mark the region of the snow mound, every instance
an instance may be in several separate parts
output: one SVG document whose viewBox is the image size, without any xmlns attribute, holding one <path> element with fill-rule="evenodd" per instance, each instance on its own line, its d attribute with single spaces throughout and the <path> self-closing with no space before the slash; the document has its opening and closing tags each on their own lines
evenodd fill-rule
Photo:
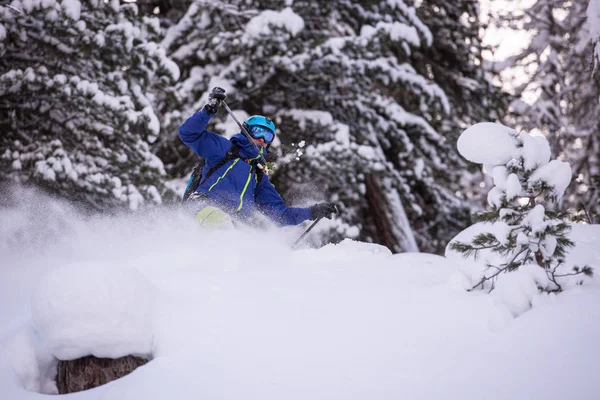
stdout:
<svg viewBox="0 0 600 400">
<path fill-rule="evenodd" d="M 110 358 L 118 358 L 129 354 L 147 356 L 152 353 L 154 301 L 154 288 L 141 273 L 134 269 L 122 266 L 117 269 L 106 263 L 80 263 L 66 265 L 55 269 L 46 274 L 36 288 L 32 296 L 32 316 L 34 324 L 46 345 L 55 357 L 62 360 L 76 359 L 88 355 Z"/>
<path fill-rule="evenodd" d="M 491 295 L 502 304 L 504 304 L 515 318 L 532 308 L 533 303 L 549 296 L 554 296 L 554 294 L 550 295 L 540 292 L 538 288 L 538 284 L 546 286 L 548 279 L 543 269 L 534 264 L 522 265 L 518 270 L 508 273 L 502 279 L 498 281 Z"/>
<path fill-rule="evenodd" d="M 339 254 L 340 251 L 346 254 L 379 255 L 392 255 L 392 252 L 385 246 L 373 243 L 362 242 L 350 239 L 345 239 L 337 244 L 329 244 L 320 249 L 320 252 L 331 250 L 336 253 Z"/>
<path fill-rule="evenodd" d="M 519 135 L 512 129 L 500 124 L 488 122 L 482 122 L 474 125 L 465 130 L 460 136 L 458 140 L 457 145 L 459 152 L 463 157 L 471 162 L 488 165 L 502 165 L 509 161 L 517 151 L 517 142 L 516 137 Z"/>
<path fill-rule="evenodd" d="M 416 253 L 391 254 L 384 247 L 348 240 L 321 248 L 292 251 L 289 246 L 304 229 L 205 233 L 196 226 L 194 221 L 178 212 L 165 211 L 112 218 L 84 219 L 73 213 L 64 230 L 56 231 L 54 240 L 33 251 L 26 247 L 0 248 L 3 260 L 11 260 L 0 268 L 0 332 L 0 399 L 45 400 L 45 394 L 29 392 L 55 393 L 56 360 L 48 347 L 58 355 L 65 343 L 58 343 L 57 337 L 69 335 L 74 346 L 70 353 L 101 353 L 121 346 L 124 352 L 152 352 L 153 361 L 118 380 L 91 390 L 68 396 L 80 400 L 143 399 L 329 399 L 481 399 L 483 392 L 496 399 L 521 399 L 524 393 L 535 399 L 596 399 L 600 386 L 595 366 L 600 358 L 597 343 L 600 332 L 600 286 L 597 280 L 557 296 L 537 296 L 531 280 L 538 271 L 525 269 L 491 295 L 479 290 L 468 292 L 486 265 L 471 260 Z M 578 246 L 569 254 L 568 263 L 591 264 L 600 260 L 600 226 L 574 226 L 573 237 Z M 7 242 L 21 226 L 29 227 L 29 208 L 14 213 L 0 207 L 0 220 L 12 229 L 0 229 L 0 243 Z M 530 303 L 535 307 L 517 319 L 511 310 L 526 309 Z M 496 233 L 503 234 L 506 228 L 498 225 Z"/>
</svg>

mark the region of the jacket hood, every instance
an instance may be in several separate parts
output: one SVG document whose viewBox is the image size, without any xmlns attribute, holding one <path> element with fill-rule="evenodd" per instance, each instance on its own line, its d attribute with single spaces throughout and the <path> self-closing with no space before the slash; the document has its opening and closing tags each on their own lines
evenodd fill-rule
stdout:
<svg viewBox="0 0 600 400">
<path fill-rule="evenodd" d="M 241 156 L 248 159 L 257 157 L 258 155 L 254 144 L 250 142 L 246 136 L 240 132 L 231 138 L 231 142 L 234 142 L 239 147 Z M 263 148 L 262 154 L 265 158 L 268 152 L 266 148 Z"/>
</svg>

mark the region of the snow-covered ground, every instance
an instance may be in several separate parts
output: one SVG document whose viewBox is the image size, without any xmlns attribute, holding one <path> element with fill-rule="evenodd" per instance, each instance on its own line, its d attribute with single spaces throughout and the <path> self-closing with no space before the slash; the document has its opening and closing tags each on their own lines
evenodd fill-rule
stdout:
<svg viewBox="0 0 600 400">
<path fill-rule="evenodd" d="M 448 252 L 448 258 L 426 254 L 392 254 L 381 246 L 349 241 L 316 249 L 291 250 L 288 244 L 302 232 L 302 227 L 263 233 L 247 231 L 205 233 L 174 210 L 127 217 L 85 218 L 64 205 L 28 192 L 19 192 L 20 199 L 0 208 L 0 399 L 38 399 L 54 391 L 55 355 L 68 358 L 91 353 L 100 356 L 119 356 L 127 353 L 150 354 L 154 360 L 124 378 L 92 390 L 69 395 L 73 399 L 305 399 L 597 399 L 600 392 L 600 281 L 597 277 L 560 295 L 540 295 L 517 279 L 510 289 L 490 294 L 465 290 L 481 267 Z M 569 260 L 600 268 L 600 226 L 575 226 L 572 237 L 578 243 Z"/>
</svg>

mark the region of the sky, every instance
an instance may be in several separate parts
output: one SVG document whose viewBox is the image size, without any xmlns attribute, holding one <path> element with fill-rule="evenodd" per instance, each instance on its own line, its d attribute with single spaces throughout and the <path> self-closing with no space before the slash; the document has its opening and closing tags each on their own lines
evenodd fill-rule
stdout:
<svg viewBox="0 0 600 400">
<path fill-rule="evenodd" d="M 505 13 L 511 11 L 517 11 L 524 10 L 532 4 L 535 0 L 522 0 L 518 1 L 510 0 L 483 0 L 481 3 L 481 14 L 482 22 L 489 23 L 489 27 L 484 31 L 482 42 L 484 46 L 491 46 L 495 51 L 483 51 L 483 58 L 491 62 L 497 62 L 502 61 L 516 54 L 526 46 L 530 39 L 530 34 L 526 32 L 516 30 L 502 27 L 496 27 L 493 22 L 494 18 L 490 19 L 490 14 L 493 16 L 500 12 Z M 526 83 L 530 76 L 520 68 L 511 68 L 500 72 L 501 81 L 495 82 L 510 92 L 514 88 Z M 523 94 L 523 100 L 530 104 L 534 102 L 536 98 L 536 94 L 528 91 Z"/>
<path fill-rule="evenodd" d="M 483 55 L 488 59 L 496 61 L 502 60 L 518 52 L 519 48 L 522 48 L 526 42 L 527 35 L 525 33 L 516 31 L 512 29 L 495 27 L 493 22 L 483 35 L 483 45 L 498 46 L 494 52 L 487 52 Z M 511 0 L 483 0 L 480 2 L 482 22 L 486 23 L 490 22 L 489 14 L 519 10 L 523 10 L 532 4 L 535 0 L 523 0 L 517 1 Z"/>
</svg>

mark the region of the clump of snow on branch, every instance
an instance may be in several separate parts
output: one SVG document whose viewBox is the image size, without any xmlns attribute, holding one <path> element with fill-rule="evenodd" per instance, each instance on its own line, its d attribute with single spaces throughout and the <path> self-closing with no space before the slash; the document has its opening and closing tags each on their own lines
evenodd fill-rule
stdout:
<svg viewBox="0 0 600 400">
<path fill-rule="evenodd" d="M 487 165 L 491 164 L 496 165 L 504 164 L 511 159 L 512 155 L 516 152 L 517 142 L 516 138 L 518 135 L 515 131 L 505 126 L 496 123 L 484 122 L 471 127 L 463 132 L 458 139 L 457 146 L 461 155 L 468 160 L 475 163 Z"/>
<path fill-rule="evenodd" d="M 508 196 L 511 200 L 521 194 L 520 186 L 531 189 L 542 182 L 552 188 L 551 193 L 557 200 L 561 198 L 571 179 L 571 170 L 568 163 L 557 160 L 550 161 L 550 147 L 547 139 L 541 136 L 532 136 L 526 132 L 519 133 L 500 124 L 486 122 L 477 124 L 464 131 L 459 138 L 457 144 L 460 154 L 468 160 L 483 165 L 486 173 L 494 178 L 494 187 L 487 198 L 491 206 L 500 207 L 502 198 Z M 519 179 L 512 170 L 516 169 L 523 172 L 527 179 Z"/>
<path fill-rule="evenodd" d="M 271 34 L 271 26 L 274 26 L 286 29 L 293 36 L 297 35 L 304 27 L 304 20 L 289 7 L 288 7 L 280 11 L 265 10 L 249 21 L 246 27 L 246 32 L 252 36 L 258 37 L 258 36 Z"/>
</svg>

